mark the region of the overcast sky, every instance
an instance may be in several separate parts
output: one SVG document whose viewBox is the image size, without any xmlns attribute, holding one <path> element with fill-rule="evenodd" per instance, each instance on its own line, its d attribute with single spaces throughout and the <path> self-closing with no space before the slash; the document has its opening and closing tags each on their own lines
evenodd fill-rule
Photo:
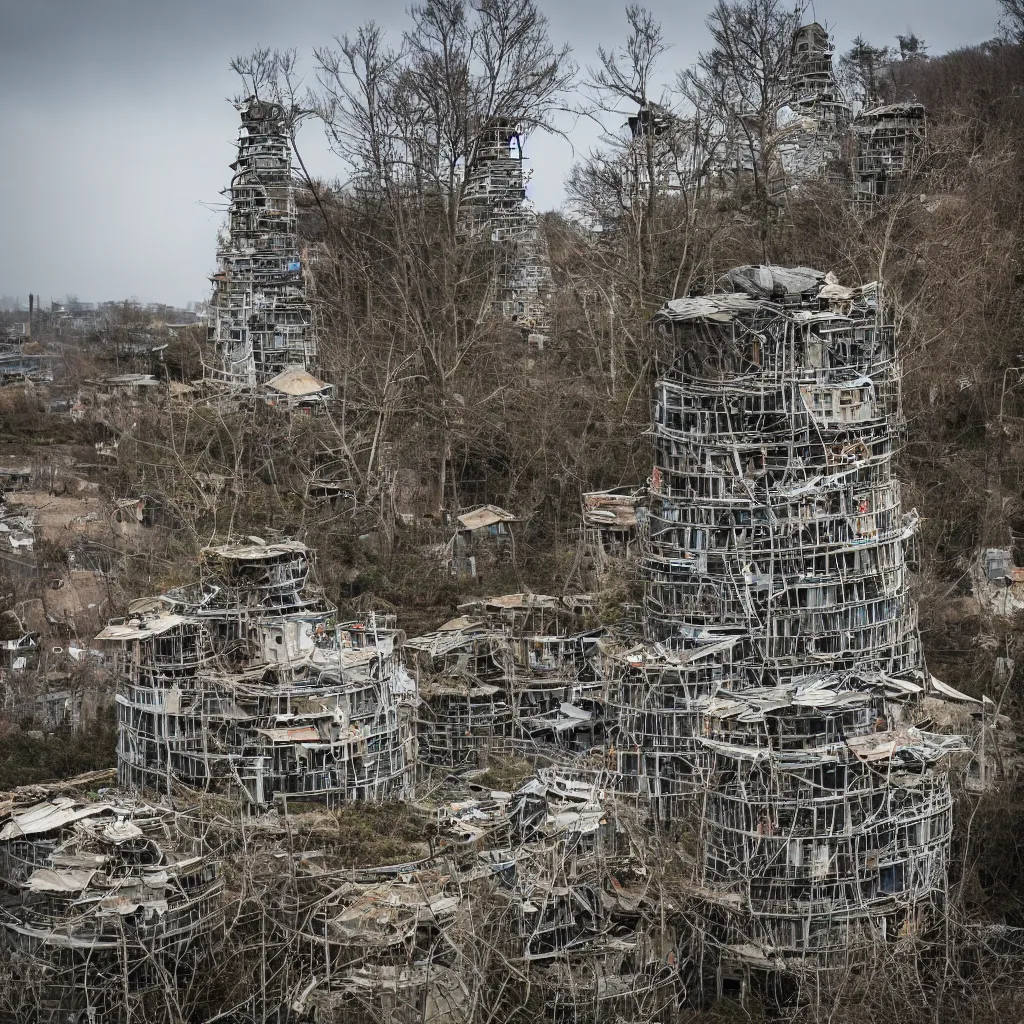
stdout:
<svg viewBox="0 0 1024 1024">
<path fill-rule="evenodd" d="M 259 45 L 297 48 L 308 70 L 310 50 L 372 17 L 398 38 L 408 0 L 287 0 L 0 0 L 0 295 L 61 297 L 69 293 L 92 301 L 127 297 L 180 304 L 206 297 L 223 210 L 220 190 L 227 184 L 239 117 L 226 100 L 237 88 L 228 60 Z M 912 28 L 936 54 L 993 37 L 1000 12 L 998 0 L 818 0 L 813 13 L 833 31 L 840 51 L 858 32 L 879 45 Z M 556 42 L 569 41 L 580 66 L 592 63 L 597 44 L 615 45 L 624 36 L 624 3 L 607 0 L 539 0 Z M 673 47 L 663 60 L 667 78 L 692 62 L 709 41 L 703 22 L 713 0 L 649 0 Z M 534 170 L 532 195 L 542 210 L 562 203 L 562 181 L 573 159 L 573 146 L 562 139 L 537 137 L 526 144 Z M 299 138 L 312 173 L 333 177 L 333 162 L 314 123 L 308 123 Z M 592 142 L 593 131 L 581 125 L 571 142 L 584 152 Z"/>
</svg>

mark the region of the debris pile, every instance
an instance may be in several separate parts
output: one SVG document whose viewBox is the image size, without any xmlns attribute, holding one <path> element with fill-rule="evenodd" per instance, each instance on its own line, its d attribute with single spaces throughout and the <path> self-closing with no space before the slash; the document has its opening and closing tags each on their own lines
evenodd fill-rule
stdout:
<svg viewBox="0 0 1024 1024">
<path fill-rule="evenodd" d="M 300 926 L 300 941 L 307 948 L 313 978 L 291 1003 L 292 1011 L 338 1012 L 375 1011 L 397 1021 L 461 1022 L 470 1020 L 470 998 L 467 985 L 453 968 L 458 953 L 448 933 L 456 922 L 462 901 L 456 885 L 434 865 L 414 866 L 397 878 L 391 873 L 366 872 L 332 887 L 321 900 L 316 900 Z"/>
<path fill-rule="evenodd" d="M 187 838 L 172 811 L 122 799 L 92 801 L 57 795 L 28 806 L 14 806 L 0 823 L 0 931 L 11 953 L 15 975 L 10 997 L 36 1020 L 170 1020 L 169 1006 L 188 1006 L 190 991 L 208 953 L 213 933 L 224 925 L 218 863 Z"/>
<path fill-rule="evenodd" d="M 448 856 L 459 864 L 464 886 L 471 877 L 495 878 L 508 959 L 540 995 L 545 1015 L 553 1019 L 592 1014 L 596 1020 L 615 1013 L 623 1019 L 646 1019 L 677 1007 L 683 992 L 670 899 L 659 903 L 660 887 L 653 884 L 643 855 L 650 836 L 632 820 L 617 815 L 604 768 L 575 759 L 570 766 L 542 769 L 515 792 L 482 792 L 474 799 L 454 800 L 439 810 L 440 835 L 449 837 Z"/>
<path fill-rule="evenodd" d="M 16 339 L 0 340 L 0 386 L 48 383 L 53 381 L 52 361 L 53 355 L 46 352 L 41 344 L 32 340 L 20 341 Z"/>
</svg>

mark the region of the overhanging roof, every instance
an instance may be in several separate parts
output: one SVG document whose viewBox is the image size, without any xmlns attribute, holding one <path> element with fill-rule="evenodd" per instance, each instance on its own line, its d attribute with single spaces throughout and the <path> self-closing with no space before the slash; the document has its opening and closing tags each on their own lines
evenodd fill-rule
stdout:
<svg viewBox="0 0 1024 1024">
<path fill-rule="evenodd" d="M 163 634 L 184 623 L 195 621 L 182 616 L 174 614 L 166 614 L 132 620 L 119 624 L 111 624 L 104 628 L 94 639 L 99 640 L 126 641 L 146 639 Z"/>
<path fill-rule="evenodd" d="M 291 366 L 267 382 L 265 386 L 269 389 L 295 397 L 306 397 L 320 394 L 330 390 L 331 386 L 313 376 L 300 366 Z"/>
<path fill-rule="evenodd" d="M 481 529 L 500 522 L 518 522 L 519 518 L 512 513 L 493 505 L 484 505 L 462 514 L 457 517 L 459 523 L 462 528 L 468 530 Z"/>
</svg>

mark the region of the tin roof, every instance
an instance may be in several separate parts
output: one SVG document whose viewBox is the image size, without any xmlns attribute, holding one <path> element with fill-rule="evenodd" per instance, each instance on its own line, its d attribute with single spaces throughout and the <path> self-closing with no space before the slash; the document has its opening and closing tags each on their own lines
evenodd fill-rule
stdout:
<svg viewBox="0 0 1024 1024">
<path fill-rule="evenodd" d="M 462 529 L 471 530 L 481 529 L 500 522 L 516 522 L 520 521 L 518 517 L 511 513 L 494 505 L 484 505 L 456 517 Z"/>
<path fill-rule="evenodd" d="M 158 614 L 130 619 L 122 623 L 110 624 L 94 637 L 98 640 L 125 641 L 146 639 L 163 634 L 184 623 L 196 621 L 177 614 Z"/>
<path fill-rule="evenodd" d="M 211 546 L 204 549 L 204 553 L 210 553 L 226 559 L 248 560 L 270 558 L 282 555 L 304 553 L 308 552 L 307 546 L 301 542 L 292 540 L 269 543 L 263 542 L 257 542 L 257 538 L 249 538 L 253 542 L 248 544 L 232 543 L 216 546 Z"/>
<path fill-rule="evenodd" d="M 600 527 L 610 527 L 621 530 L 634 529 L 637 525 L 637 506 L 643 501 L 640 495 L 626 495 L 607 492 L 591 492 L 583 494 L 583 518 L 586 523 Z"/>
</svg>

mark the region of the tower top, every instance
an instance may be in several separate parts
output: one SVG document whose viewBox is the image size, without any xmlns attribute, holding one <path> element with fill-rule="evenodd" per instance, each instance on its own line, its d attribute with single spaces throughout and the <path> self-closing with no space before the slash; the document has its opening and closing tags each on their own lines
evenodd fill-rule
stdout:
<svg viewBox="0 0 1024 1024">
<path fill-rule="evenodd" d="M 243 101 L 234 104 L 240 113 L 243 125 L 251 131 L 255 128 L 267 132 L 278 132 L 282 130 L 285 110 L 281 104 L 274 102 L 261 100 L 256 96 L 251 96 Z"/>
</svg>

